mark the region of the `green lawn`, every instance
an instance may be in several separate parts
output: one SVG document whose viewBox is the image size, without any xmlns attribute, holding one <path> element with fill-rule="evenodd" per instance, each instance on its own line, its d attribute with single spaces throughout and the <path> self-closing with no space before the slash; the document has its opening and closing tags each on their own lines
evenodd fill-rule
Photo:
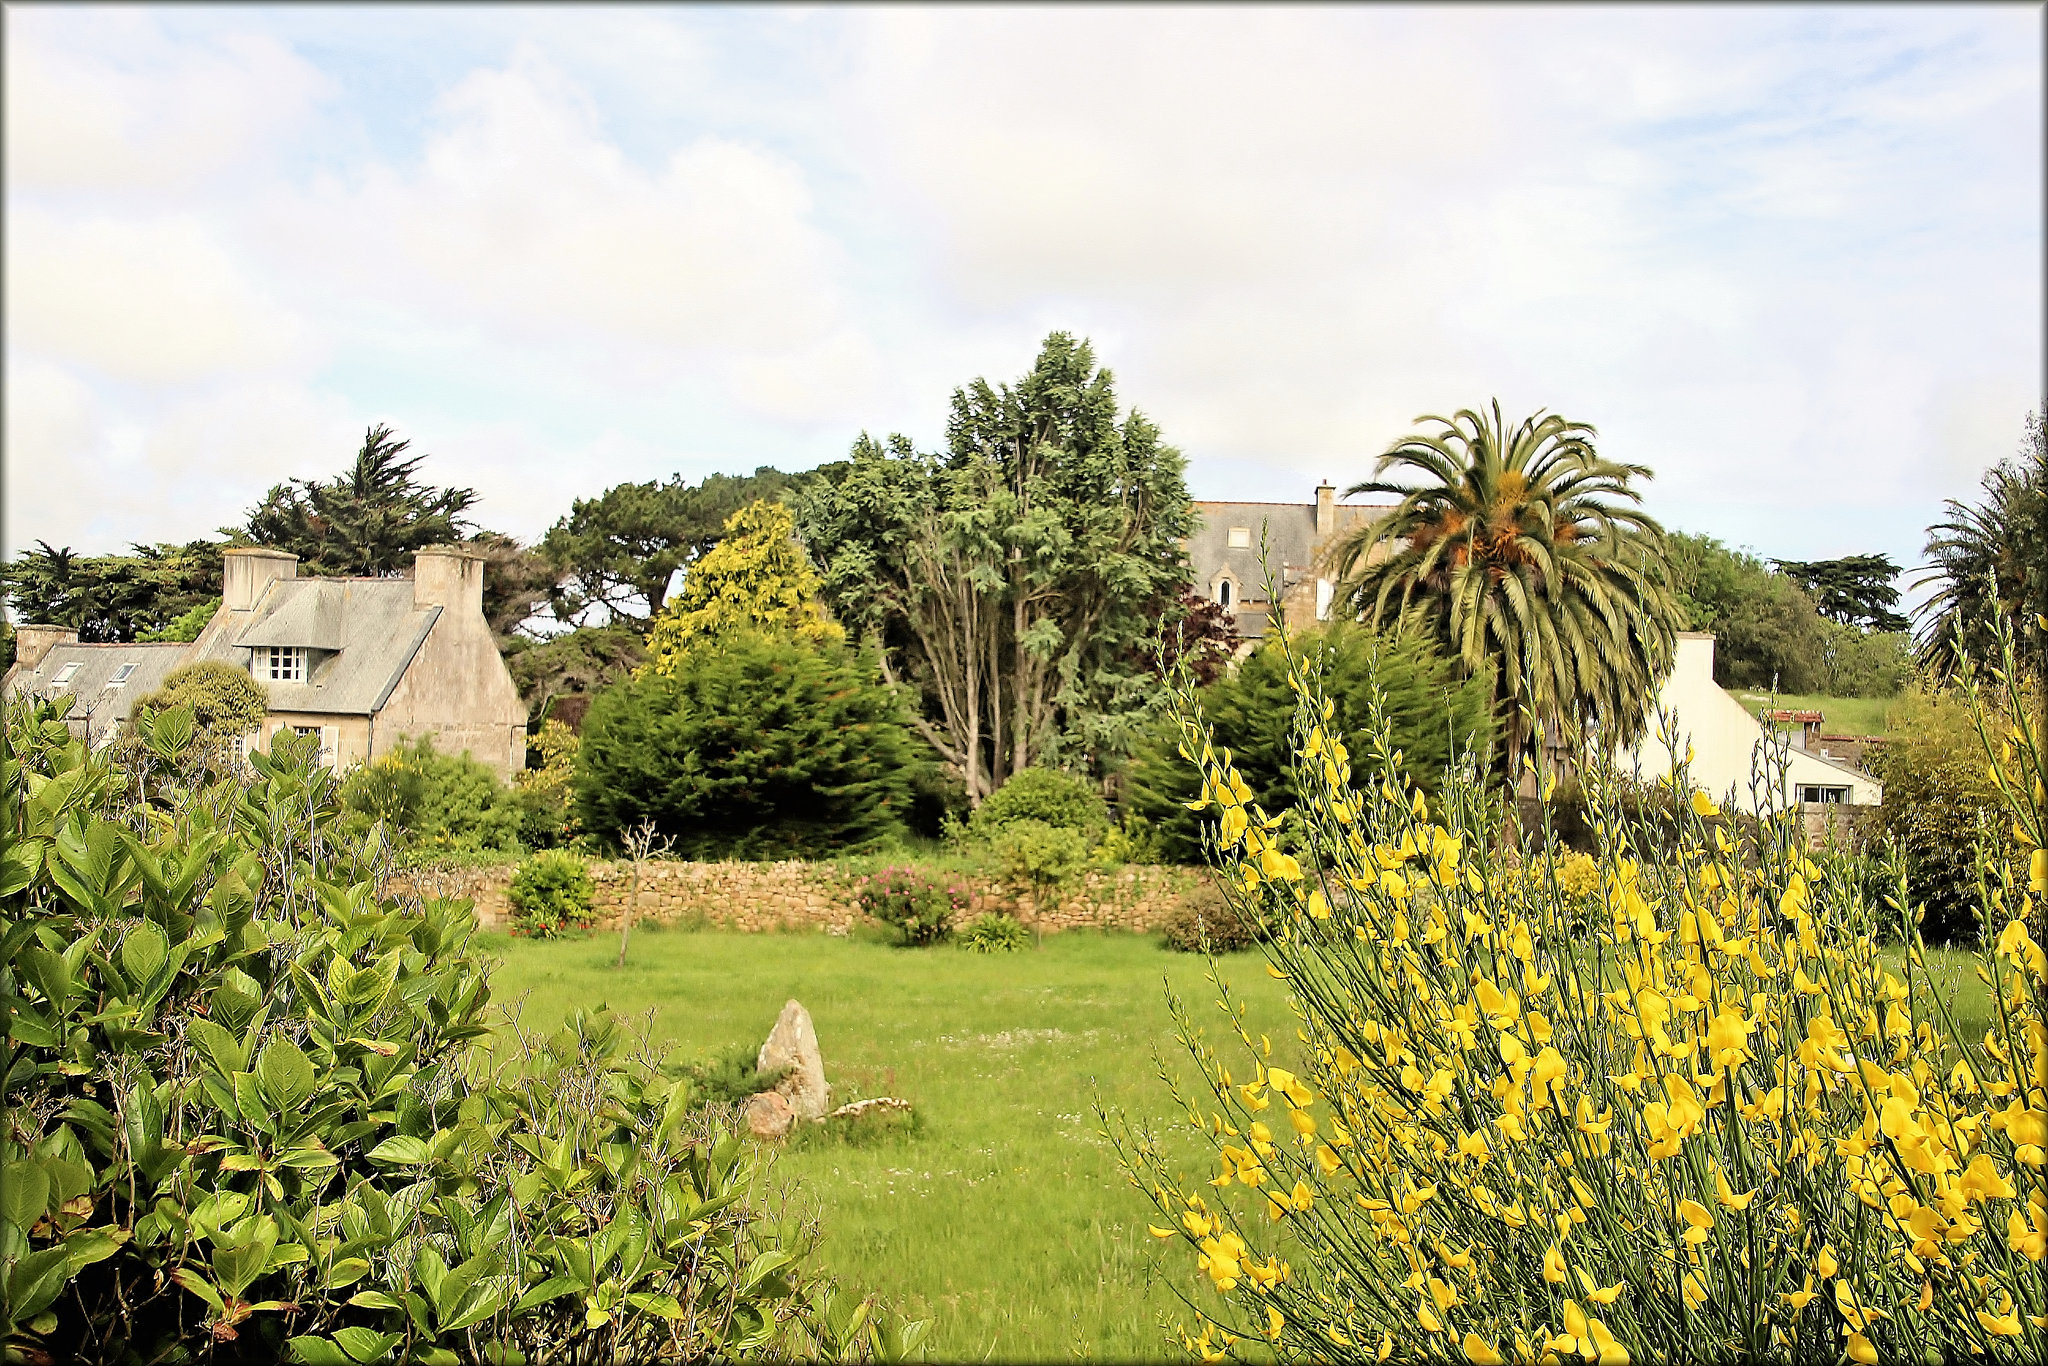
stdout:
<svg viewBox="0 0 2048 1366">
<path fill-rule="evenodd" d="M 1127 1359 L 1168 1355 L 1159 1319 L 1179 1308 L 1169 1288 L 1150 1281 L 1156 1243 L 1142 1231 L 1151 1207 L 1120 1178 L 1113 1154 L 1095 1132 L 1094 1098 L 1161 1122 L 1171 1115 L 1151 1058 L 1154 1047 L 1173 1048 L 1161 977 L 1169 976 L 1199 1017 L 1215 1014 L 1203 959 L 1163 951 L 1150 936 L 1072 932 L 1047 937 L 1036 952 L 985 957 L 949 948 L 910 951 L 856 938 L 669 931 L 636 935 L 625 971 L 612 970 L 616 939 L 544 943 L 491 936 L 487 942 L 505 961 L 495 980 L 495 998 L 509 1006 L 523 998 L 523 1023 L 551 1027 L 577 1004 L 654 1015 L 654 1036 L 691 1052 L 763 1039 L 786 999 L 799 998 L 812 1014 L 834 1088 L 914 1100 L 918 1129 L 871 1147 L 797 1146 L 778 1161 L 822 1218 L 826 1264 L 853 1286 L 880 1292 L 917 1316 L 935 1316 L 935 1360 Z M 1252 1027 L 1291 1041 L 1293 1025 L 1282 992 L 1255 955 L 1229 959 L 1225 979 L 1249 1004 Z M 1183 1257 L 1173 1271 L 1192 1283 L 1193 1268 Z"/>
<path fill-rule="evenodd" d="M 1755 715 L 1772 707 L 1791 710 L 1820 710 L 1824 716 L 1823 733 L 1828 734 L 1857 735 L 1882 735 L 1886 733 L 1888 714 L 1897 698 L 1853 698 L 1818 695 L 1779 695 L 1774 702 L 1767 690 L 1730 690 L 1731 694 Z"/>
<path fill-rule="evenodd" d="M 954 949 L 904 950 L 858 938 L 643 930 L 634 940 L 627 968 L 615 972 L 616 939 L 540 943 L 489 935 L 486 946 L 502 958 L 495 993 L 529 1028 L 554 1026 L 576 1005 L 652 1015 L 655 1038 L 693 1052 L 762 1040 L 785 1000 L 795 996 L 811 1011 L 835 1089 L 913 1099 L 918 1127 L 867 1147 L 797 1143 L 777 1164 L 822 1220 L 825 1264 L 849 1283 L 937 1321 L 931 1350 L 937 1360 L 1128 1359 L 1170 1356 L 1160 1319 L 1179 1310 L 1170 1288 L 1153 1277 L 1155 1243 L 1143 1233 L 1150 1206 L 1119 1177 L 1113 1154 L 1095 1133 L 1094 1098 L 1163 1123 L 1173 1119 L 1151 1058 L 1155 1047 L 1173 1051 L 1161 977 L 1169 977 L 1199 1019 L 1216 1017 L 1203 959 L 1164 951 L 1148 936 L 1075 932 L 1047 937 L 1035 952 L 981 958 Z M 1224 960 L 1224 978 L 1247 1005 L 1250 1028 L 1292 1043 L 1293 1023 L 1282 989 L 1253 954 Z M 1981 1038 L 1990 1008 L 1966 956 L 1929 952 L 1937 976 L 1953 985 L 1960 1033 Z M 1197 1155 L 1192 1136 L 1172 1130 L 1190 1167 Z M 1169 1271 L 1192 1282 L 1193 1268 L 1181 1259 Z"/>
</svg>

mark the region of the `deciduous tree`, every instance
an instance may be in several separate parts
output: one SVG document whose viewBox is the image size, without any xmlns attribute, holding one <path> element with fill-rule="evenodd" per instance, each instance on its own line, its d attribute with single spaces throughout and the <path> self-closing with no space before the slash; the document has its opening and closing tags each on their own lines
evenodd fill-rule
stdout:
<svg viewBox="0 0 2048 1366">
<path fill-rule="evenodd" d="M 1120 414 L 1112 377 L 1084 340 L 1057 332 L 1047 338 L 1032 370 L 1014 386 L 975 381 L 954 393 L 944 452 L 920 453 L 901 435 L 880 443 L 862 434 L 845 465 L 827 468 L 796 501 L 803 539 L 823 570 L 827 601 L 841 622 L 880 641 L 888 674 L 915 682 L 925 697 L 919 725 L 979 803 L 1009 775 L 1043 762 L 1079 764 L 1129 746 L 1152 686 L 1135 650 L 1160 628 L 1158 603 L 1175 601 L 1188 582 L 1182 542 L 1193 526 L 1182 457 L 1140 412 Z"/>
</svg>

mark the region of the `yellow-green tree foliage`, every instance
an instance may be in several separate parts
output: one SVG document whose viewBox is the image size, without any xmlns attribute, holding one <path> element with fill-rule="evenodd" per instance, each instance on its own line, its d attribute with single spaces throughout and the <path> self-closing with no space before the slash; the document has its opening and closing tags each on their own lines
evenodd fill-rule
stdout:
<svg viewBox="0 0 2048 1366">
<path fill-rule="evenodd" d="M 725 522 L 725 538 L 691 567 L 677 601 L 657 618 L 648 639 L 646 669 L 673 676 L 681 659 L 691 651 L 743 630 L 790 637 L 816 645 L 843 641 L 843 630 L 825 617 L 819 603 L 820 578 L 795 540 L 792 516 L 781 502 L 758 500 L 741 509 Z"/>
<path fill-rule="evenodd" d="M 1988 1033 L 1962 1038 L 1916 938 L 1895 958 L 1876 948 L 1870 907 L 1848 862 L 1801 848 L 1792 819 L 1766 820 L 1756 840 L 1732 840 L 1703 793 L 1683 804 L 1677 854 L 1648 857 L 1594 779 L 1600 856 L 1510 858 L 1485 838 L 1500 825 L 1476 784 L 1452 784 L 1434 811 L 1376 741 L 1357 786 L 1345 747 L 1323 728 L 1331 713 L 1298 658 L 1293 669 L 1303 822 L 1282 851 L 1270 820 L 1193 716 L 1184 717 L 1185 752 L 1199 763 L 1233 901 L 1283 927 L 1263 950 L 1301 1019 L 1296 1038 L 1254 1037 L 1226 988 L 1221 1046 L 1174 1003 L 1181 1033 L 1204 1077 L 1177 1095 L 1216 1160 L 1183 1176 L 1154 1135 L 1116 1126 L 1133 1178 L 1156 1202 L 1193 1317 L 1183 1342 L 1202 1358 L 1648 1361 L 2048 1359 L 2048 1200 L 2042 1182 L 2048 1115 L 2042 906 L 2048 895 L 2042 731 L 2024 716 L 1982 734 L 2023 857 L 2002 864 L 1985 894 Z"/>
</svg>

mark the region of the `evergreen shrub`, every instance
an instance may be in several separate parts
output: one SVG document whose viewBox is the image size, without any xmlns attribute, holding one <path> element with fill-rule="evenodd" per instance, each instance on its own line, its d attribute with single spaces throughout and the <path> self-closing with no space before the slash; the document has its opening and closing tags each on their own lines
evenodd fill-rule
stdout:
<svg viewBox="0 0 2048 1366">
<path fill-rule="evenodd" d="M 912 737 L 900 694 L 881 682 L 873 655 L 830 642 L 810 643 L 742 631 L 720 645 L 695 648 L 672 660 L 672 675 L 646 671 L 597 695 L 584 722 L 574 782 L 576 812 L 586 832 L 609 848 L 645 820 L 670 841 L 677 856 L 690 859 L 811 857 L 868 850 L 902 836 L 916 768 L 929 762 L 927 750 Z"/>
<path fill-rule="evenodd" d="M 1090 843 L 1100 838 L 1109 826 L 1109 812 L 1097 785 L 1074 773 L 1034 766 L 1014 775 L 978 806 L 967 826 L 971 835 L 988 840 L 1018 821 L 1035 821 L 1049 827 L 1081 833 Z"/>
<path fill-rule="evenodd" d="M 568 931 L 583 929 L 594 923 L 593 908 L 595 889 L 582 857 L 565 850 L 546 850 L 524 861 L 513 874 L 508 891 L 514 933 L 531 938 L 555 938 Z"/>
<path fill-rule="evenodd" d="M 1495 733 L 1485 679 L 1458 680 L 1454 666 L 1421 639 L 1377 633 L 1341 622 L 1299 633 L 1295 649 L 1316 668 L 1333 711 L 1329 727 L 1353 749 L 1366 754 L 1364 739 L 1371 697 L 1377 687 L 1406 770 L 1425 792 L 1434 792 L 1444 771 L 1467 753 L 1486 754 Z M 1289 734 L 1292 705 L 1286 658 L 1276 641 L 1268 641 L 1225 677 L 1200 691 L 1201 705 L 1217 746 L 1229 748 L 1235 768 L 1260 806 L 1276 816 L 1292 809 L 1300 799 Z M 1164 855 L 1179 864 L 1204 862 L 1200 819 L 1185 805 L 1199 796 L 1200 782 L 1192 766 L 1178 753 L 1183 737 L 1168 716 L 1151 731 L 1135 753 L 1126 777 L 1124 805 L 1131 816 L 1152 826 Z"/>
</svg>

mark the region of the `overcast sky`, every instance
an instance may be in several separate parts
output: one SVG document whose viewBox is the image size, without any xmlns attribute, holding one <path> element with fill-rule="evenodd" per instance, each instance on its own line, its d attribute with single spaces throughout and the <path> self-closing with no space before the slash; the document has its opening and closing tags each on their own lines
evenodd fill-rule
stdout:
<svg viewBox="0 0 2048 1366">
<path fill-rule="evenodd" d="M 1884 550 L 1910 565 L 1943 498 L 1971 494 L 1984 467 L 2013 451 L 2043 387 L 2042 7 L 1056 8 L 41 7 L 6 7 L 6 513 L 8 549 L 43 539 L 93 552 L 209 534 L 285 477 L 333 474 L 377 421 L 412 439 L 434 481 L 477 487 L 483 523 L 528 539 L 611 483 L 838 459 L 862 428 L 938 445 L 951 388 L 978 375 L 1014 379 L 1051 328 L 1088 335 L 1133 404 L 1185 452 L 1196 497 L 1307 500 L 1319 478 L 1351 483 L 1419 416 L 1500 399 L 1514 417 L 1545 406 L 1599 427 L 1602 453 L 1654 467 L 1647 503 L 1668 524 L 1790 559 Z"/>
</svg>

